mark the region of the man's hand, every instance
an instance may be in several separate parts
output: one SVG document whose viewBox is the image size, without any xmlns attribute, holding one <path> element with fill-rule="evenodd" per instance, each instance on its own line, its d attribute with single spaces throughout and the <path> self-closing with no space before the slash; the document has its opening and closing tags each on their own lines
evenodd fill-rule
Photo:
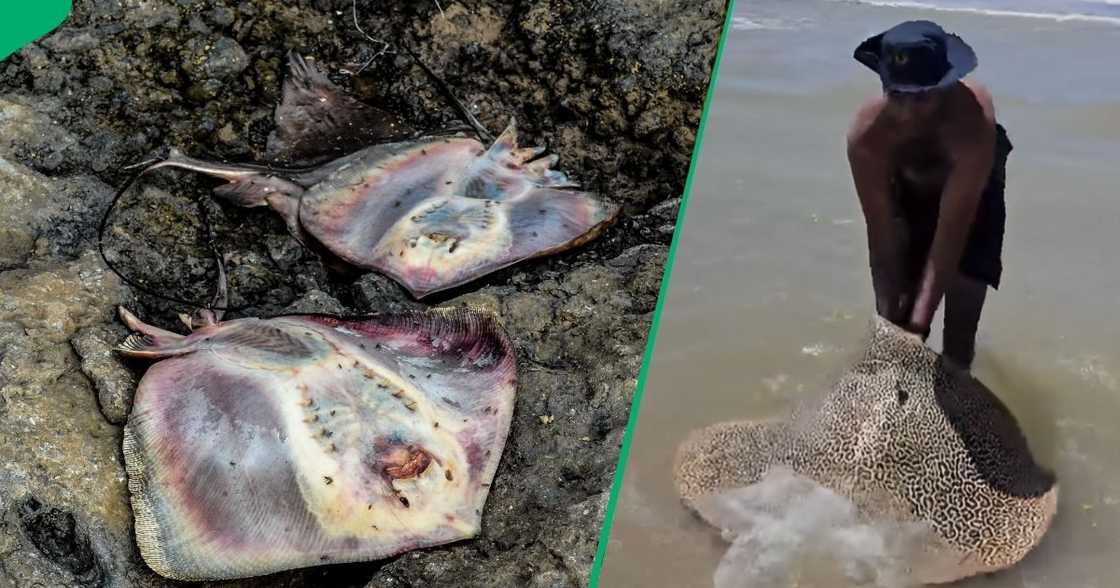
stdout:
<svg viewBox="0 0 1120 588">
<path fill-rule="evenodd" d="M 924 342 L 928 339 L 930 333 L 931 327 L 928 322 L 916 322 L 914 319 L 913 294 L 908 294 L 903 297 L 902 304 L 902 316 L 899 322 L 900 327 L 907 333 L 919 338 Z"/>
<path fill-rule="evenodd" d="M 902 326 L 903 331 L 908 335 L 917 339 L 924 344 L 928 338 L 930 333 L 930 326 L 922 326 L 911 323 L 908 323 Z"/>
<path fill-rule="evenodd" d="M 885 268 L 873 265 L 871 271 L 873 288 L 875 296 L 876 310 L 880 316 L 896 324 L 904 323 L 909 317 L 909 311 L 905 303 L 905 296 L 897 284 L 897 280 L 890 268 Z"/>
</svg>

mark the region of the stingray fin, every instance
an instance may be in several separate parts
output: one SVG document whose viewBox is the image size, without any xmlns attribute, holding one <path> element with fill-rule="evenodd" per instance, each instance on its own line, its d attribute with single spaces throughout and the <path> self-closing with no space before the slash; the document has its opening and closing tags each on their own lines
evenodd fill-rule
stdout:
<svg viewBox="0 0 1120 588">
<path fill-rule="evenodd" d="M 525 259 L 559 252 L 580 246 L 601 234 L 616 218 L 621 208 L 616 204 L 599 200 L 588 193 L 578 191 L 544 188 L 531 191 L 527 196 L 511 204 L 508 211 L 510 229 L 515 246 L 514 257 Z"/>
<path fill-rule="evenodd" d="M 496 365 L 509 370 L 513 364 L 513 352 L 511 344 L 496 316 L 489 312 L 462 308 L 438 308 L 424 311 L 410 311 L 367 317 L 361 321 L 351 322 L 351 326 L 380 344 L 404 354 L 402 361 L 409 363 L 415 359 L 417 365 L 426 367 L 430 372 L 446 370 L 449 378 L 464 369 L 472 369 L 487 372 Z M 332 326 L 343 324 L 343 320 L 327 316 L 312 316 L 312 320 Z M 436 371 L 431 368 L 432 359 L 441 367 Z"/>
<path fill-rule="evenodd" d="M 321 351 L 286 329 L 274 327 L 272 321 L 253 319 L 244 319 L 226 324 L 211 337 L 211 341 L 215 347 L 247 356 L 268 354 L 300 360 L 309 357 L 315 357 Z"/>
<path fill-rule="evenodd" d="M 122 320 L 128 327 L 137 332 L 132 334 L 116 347 L 117 351 L 132 357 L 159 358 L 182 354 L 190 352 L 193 348 L 187 342 L 187 337 L 146 324 L 122 306 L 118 310 Z"/>
<path fill-rule="evenodd" d="M 412 132 L 411 128 L 399 117 L 355 99 L 336 85 L 312 62 L 293 51 L 288 54 L 288 73 L 283 83 L 281 100 L 275 110 L 274 119 L 276 130 L 267 138 L 266 157 L 278 161 L 317 161 L 330 157 L 335 157 L 390 137 L 398 137 Z"/>
<path fill-rule="evenodd" d="M 494 141 L 489 150 L 492 153 L 504 152 L 512 150 L 517 147 L 517 126 L 515 117 L 511 117 L 507 126 L 503 131 Z"/>
<path fill-rule="evenodd" d="M 771 420 L 739 421 L 718 423 L 694 432 L 678 447 L 673 468 L 674 477 L 678 493 L 682 499 L 689 503 L 698 498 L 754 483 L 776 462 L 780 462 L 784 452 L 788 450 L 788 433 L 783 423 Z"/>
<path fill-rule="evenodd" d="M 575 188 L 579 185 L 570 180 L 563 172 L 551 168 L 560 160 L 557 154 L 540 157 L 545 150 L 544 146 L 519 147 L 517 140 L 518 134 L 516 120 L 512 118 L 506 128 L 486 151 L 476 160 L 468 174 L 463 195 L 467 197 L 500 200 L 515 198 L 532 187 L 545 188 Z"/>
</svg>

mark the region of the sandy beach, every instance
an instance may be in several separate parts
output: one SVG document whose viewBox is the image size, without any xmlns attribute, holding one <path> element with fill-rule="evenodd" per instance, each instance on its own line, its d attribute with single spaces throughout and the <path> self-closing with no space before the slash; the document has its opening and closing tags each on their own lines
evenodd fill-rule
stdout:
<svg viewBox="0 0 1120 588">
<path fill-rule="evenodd" d="M 1120 158 L 1120 79 L 1106 74 L 1120 36 L 1115 6 L 1097 2 L 1095 12 L 1077 15 L 1035 14 L 1045 7 L 1025 5 L 1013 15 L 1005 4 L 948 2 L 940 10 L 813 0 L 739 2 L 722 60 L 640 407 L 600 583 L 604 587 L 656 585 L 707 588 L 727 544 L 680 506 L 673 491 L 670 468 L 675 448 L 690 430 L 723 420 L 777 415 L 794 401 L 827 386 L 860 349 L 873 310 L 863 222 L 844 156 L 844 133 L 859 100 L 878 91 L 878 79 L 850 57 L 860 40 L 907 19 L 932 19 L 971 43 L 981 62 L 973 77 L 988 86 L 1015 148 L 1009 160 L 1003 285 L 989 296 L 981 323 L 975 372 L 1015 413 L 1040 461 L 1056 470 L 1062 489 L 1057 520 L 1042 544 L 1019 565 L 1003 573 L 961 584 L 991 588 L 1113 585 L 1114 554 L 1120 544 L 1120 464 L 1114 420 L 1120 413 L 1120 354 L 1116 347 L 1120 277 L 1115 256 L 1120 215 L 1115 164 Z M 940 350 L 940 312 L 929 342 Z M 1083 3 L 1051 3 L 1075 11 Z"/>
<path fill-rule="evenodd" d="M 183 334 L 179 316 L 205 306 L 219 277 L 201 225 L 204 209 L 225 262 L 232 308 L 224 320 L 317 312 L 346 316 L 468 305 L 492 311 L 510 335 L 519 366 L 515 408 L 476 538 L 390 557 L 367 550 L 365 563 L 343 564 L 336 553 L 281 560 L 280 566 L 327 563 L 208 586 L 237 587 L 586 586 L 700 117 L 727 5 L 717 1 L 552 3 L 494 1 L 387 3 L 344 0 L 291 2 L 211 0 L 205 2 L 78 0 L 59 28 L 0 62 L 0 521 L 0 587 L 66 586 L 159 588 L 183 585 L 156 575 L 139 551 L 122 443 L 136 393 L 152 362 L 127 362 L 112 349 L 130 334 L 114 310 L 122 304 L 147 323 Z M 387 273 L 331 269 L 267 207 L 241 208 L 210 196 L 217 183 L 190 173 L 151 174 L 121 197 L 105 224 L 105 256 L 143 292 L 114 275 L 97 254 L 99 222 L 134 171 L 124 168 L 175 149 L 200 158 L 288 167 L 268 157 L 268 140 L 287 77 L 289 50 L 315 61 L 335 85 L 362 102 L 393 113 L 425 133 L 461 126 L 455 108 L 419 64 L 430 67 L 493 135 L 516 118 L 521 146 L 546 145 L 572 180 L 626 209 L 615 224 L 583 247 L 526 261 L 418 301 Z M 259 483 L 296 462 L 229 460 L 229 469 L 208 470 L 217 477 L 245 474 L 247 492 L 230 495 L 228 505 L 261 497 L 262 520 L 275 521 L 273 506 L 305 496 L 299 492 L 267 493 Z M 353 419 L 347 427 L 357 439 L 382 419 Z M 267 533 L 270 545 L 292 545 L 284 539 L 307 529 Z M 359 382 L 354 406 L 369 405 L 372 387 Z M 325 152 L 345 148 L 330 139 L 308 141 Z M 235 561 L 246 543 L 222 546 Z M 174 539 L 188 545 L 202 534 L 180 533 Z M 374 444 L 354 442 L 353 451 L 379 451 Z M 224 444 L 235 450 L 252 445 L 241 438 Z M 228 568 L 231 576 L 251 573 L 241 566 Z"/>
</svg>

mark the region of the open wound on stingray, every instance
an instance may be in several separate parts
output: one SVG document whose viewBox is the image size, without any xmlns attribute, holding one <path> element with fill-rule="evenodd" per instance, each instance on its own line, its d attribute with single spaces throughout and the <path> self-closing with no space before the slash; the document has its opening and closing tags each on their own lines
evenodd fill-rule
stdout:
<svg viewBox="0 0 1120 588">
<path fill-rule="evenodd" d="M 300 315 L 219 321 L 211 314 L 186 337 L 145 324 L 123 308 L 120 315 L 135 332 L 118 349 L 126 355 L 156 360 L 141 378 L 124 435 L 124 453 L 139 548 L 148 566 L 165 577 L 183 580 L 210 580 L 248 577 L 308 566 L 373 560 L 475 536 L 480 530 L 482 510 L 508 434 L 515 395 L 516 373 L 512 347 L 495 318 L 487 313 L 459 308 L 345 319 L 326 315 Z"/>
<path fill-rule="evenodd" d="M 214 194 L 242 207 L 268 206 L 281 215 L 292 233 L 306 245 L 322 248 L 351 266 L 386 273 L 418 298 L 465 283 L 521 261 L 576 247 L 598 236 L 618 214 L 619 206 L 598 200 L 553 168 L 559 157 L 544 154 L 544 148 L 518 146 L 514 121 L 489 147 L 465 136 L 427 136 L 367 146 L 312 168 L 283 170 L 254 165 L 235 165 L 198 161 L 173 150 L 169 157 L 143 170 L 171 167 L 192 170 L 227 180 Z M 299 55 L 292 54 L 283 99 L 275 114 L 277 130 L 268 142 L 269 156 L 279 159 L 303 158 L 314 145 L 351 143 L 405 129 L 404 125 L 346 95 Z"/>
<path fill-rule="evenodd" d="M 673 472 L 682 501 L 716 527 L 729 525 L 712 507 L 712 499 L 755 485 L 780 468 L 853 502 L 864 521 L 923 525 L 929 529 L 909 565 L 911 580 L 922 583 L 944 583 L 1013 566 L 1037 545 L 1049 528 L 1056 511 L 1058 488 L 1054 474 L 1037 464 L 1013 415 L 985 385 L 878 316 L 865 354 L 822 399 L 799 407 L 789 419 L 725 422 L 696 431 L 679 447 Z"/>
</svg>

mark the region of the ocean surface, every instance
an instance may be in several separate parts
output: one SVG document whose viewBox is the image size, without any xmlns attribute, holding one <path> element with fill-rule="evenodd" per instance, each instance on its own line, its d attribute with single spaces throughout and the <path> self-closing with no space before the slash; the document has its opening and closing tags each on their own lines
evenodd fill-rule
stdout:
<svg viewBox="0 0 1120 588">
<path fill-rule="evenodd" d="M 724 420 L 779 415 L 795 401 L 825 389 L 860 350 L 873 309 L 864 227 L 844 154 L 844 135 L 859 101 L 879 91 L 878 79 L 850 56 L 860 41 L 906 19 L 932 19 L 974 46 L 981 65 L 971 76 L 993 91 L 998 117 L 1015 145 L 1007 169 L 1007 227 L 1002 288 L 989 294 L 981 324 L 974 373 L 999 395 L 1018 418 L 1038 458 L 1057 472 L 1061 486 L 1058 518 L 1041 545 L 1010 571 L 961 583 L 965 588 L 1108 587 L 1116 585 L 1115 558 L 1120 551 L 1120 334 L 1120 77 L 1116 63 L 1120 41 L 1120 1 L 1059 0 L 890 2 L 837 0 L 738 0 L 723 55 L 641 403 L 599 586 L 712 587 L 732 545 L 681 507 L 674 492 L 670 470 L 676 447 L 691 430 Z M 940 313 L 929 342 L 940 350 Z M 834 579 L 820 586 L 848 588 Z"/>
</svg>

